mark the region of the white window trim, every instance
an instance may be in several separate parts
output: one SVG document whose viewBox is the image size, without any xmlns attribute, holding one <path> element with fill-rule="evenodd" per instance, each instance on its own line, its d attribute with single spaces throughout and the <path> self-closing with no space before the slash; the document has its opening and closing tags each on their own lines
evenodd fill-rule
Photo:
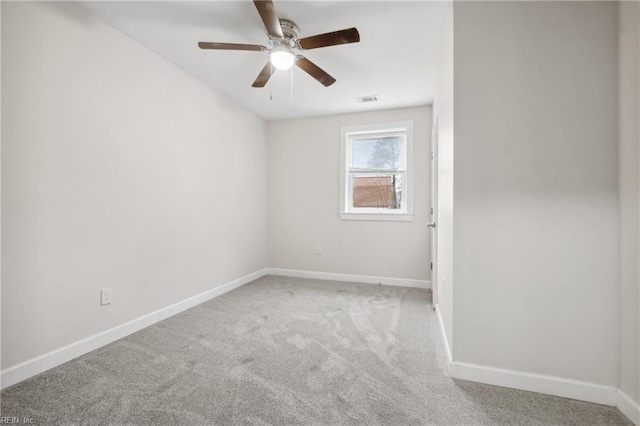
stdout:
<svg viewBox="0 0 640 426">
<path fill-rule="evenodd" d="M 413 168 L 414 146 L 413 125 L 412 121 L 349 126 L 341 126 L 340 165 L 340 207 L 339 216 L 341 220 L 362 220 L 385 221 L 412 221 L 414 217 L 413 210 Z M 355 133 L 373 133 L 388 132 L 396 130 L 406 131 L 406 188 L 405 192 L 406 200 L 406 209 L 400 212 L 375 210 L 371 212 L 365 212 L 361 210 L 357 212 L 351 212 L 347 210 L 350 204 L 348 186 L 347 180 L 349 175 L 347 168 L 348 157 L 347 148 L 349 135 Z"/>
</svg>

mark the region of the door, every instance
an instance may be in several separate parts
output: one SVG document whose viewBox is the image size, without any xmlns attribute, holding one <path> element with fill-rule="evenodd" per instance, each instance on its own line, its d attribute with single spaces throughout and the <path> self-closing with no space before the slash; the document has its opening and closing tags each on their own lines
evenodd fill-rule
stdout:
<svg viewBox="0 0 640 426">
<path fill-rule="evenodd" d="M 430 219 L 430 223 L 427 225 L 430 231 L 430 235 L 431 257 L 430 262 L 432 290 L 432 300 L 433 308 L 436 308 L 438 301 L 437 257 L 437 238 L 438 234 L 437 223 L 437 202 L 438 198 L 437 194 L 438 184 L 437 180 L 438 178 L 438 117 L 434 115 L 432 130 L 430 160 L 431 172 L 431 196 Z"/>
</svg>

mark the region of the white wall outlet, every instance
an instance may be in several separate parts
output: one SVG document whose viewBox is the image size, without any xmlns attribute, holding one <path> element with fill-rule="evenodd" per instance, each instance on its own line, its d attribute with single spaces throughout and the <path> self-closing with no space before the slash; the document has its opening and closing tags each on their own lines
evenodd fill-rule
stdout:
<svg viewBox="0 0 640 426">
<path fill-rule="evenodd" d="M 322 246 L 317 246 L 316 249 L 316 255 L 321 255 L 323 254 L 323 250 Z"/>
<path fill-rule="evenodd" d="M 111 303 L 112 299 L 111 292 L 111 288 L 105 288 L 101 290 L 101 297 L 100 302 L 101 300 L 101 305 L 107 305 Z"/>
</svg>

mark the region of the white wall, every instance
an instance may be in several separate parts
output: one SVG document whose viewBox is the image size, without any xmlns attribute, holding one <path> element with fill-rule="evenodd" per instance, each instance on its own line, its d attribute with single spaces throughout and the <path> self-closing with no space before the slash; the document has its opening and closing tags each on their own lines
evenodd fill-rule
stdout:
<svg viewBox="0 0 640 426">
<path fill-rule="evenodd" d="M 617 76 L 617 5 L 609 2 L 454 2 L 454 103 L 455 121 L 454 264 L 453 361 L 616 386 L 618 381 L 618 241 L 616 80 Z"/>
<path fill-rule="evenodd" d="M 2 3 L 2 268 L 2 369 L 6 368 L 266 267 L 266 147 L 264 122 L 102 22 L 70 3 Z M 113 288 L 113 303 L 107 307 L 99 307 L 99 290 L 105 286 Z"/>
<path fill-rule="evenodd" d="M 453 102 L 454 88 L 453 74 L 454 70 L 453 56 L 454 52 L 453 35 L 453 3 L 449 3 L 447 16 L 448 20 L 443 38 L 439 75 L 433 107 L 434 119 L 437 115 L 438 125 L 438 159 L 437 182 L 438 186 L 437 219 L 438 244 L 437 251 L 438 299 L 438 309 L 441 316 L 448 345 L 452 344 L 453 292 L 453 205 L 454 183 L 453 179 L 454 159 L 454 106 Z"/>
<path fill-rule="evenodd" d="M 640 236 L 639 220 L 640 216 L 639 202 L 640 190 L 639 158 L 640 135 L 638 125 L 640 114 L 639 104 L 640 100 L 640 87 L 639 83 L 640 37 L 639 27 L 640 8 L 638 2 L 621 2 L 619 8 L 619 76 L 618 80 L 619 142 L 620 226 L 620 357 L 619 386 L 621 390 L 638 404 L 640 400 L 640 359 L 639 354 L 640 316 L 639 312 L 640 260 L 639 244 Z"/>
<path fill-rule="evenodd" d="M 428 161 L 431 125 L 431 107 L 421 107 L 268 122 L 268 214 L 269 266 L 275 268 L 425 280 L 429 280 L 429 242 L 426 228 L 430 170 Z M 340 126 L 414 120 L 414 210 L 415 216 L 413 222 L 343 221 L 339 219 Z M 316 255 L 317 245 L 323 246 L 323 255 Z"/>
<path fill-rule="evenodd" d="M 2 204 L 1 190 L 2 184 L 2 151 L 1 146 L 2 136 L 1 138 L 2 130 L 2 102 L 0 101 L 0 213 L 2 210 L 1 206 Z M 2 78 L 2 62 L 1 58 L 2 34 L 2 8 L 0 4 L 0 82 Z M 0 214 L 0 271 L 2 270 L 2 243 L 1 245 L 2 237 L 2 214 Z M 1 297 L 2 291 L 2 275 L 0 272 L 0 333 L 2 329 L 2 301 Z M 0 371 L 2 364 L 2 340 L 0 335 Z M 2 99 L 2 86 L 0 83 L 0 100 Z"/>
</svg>

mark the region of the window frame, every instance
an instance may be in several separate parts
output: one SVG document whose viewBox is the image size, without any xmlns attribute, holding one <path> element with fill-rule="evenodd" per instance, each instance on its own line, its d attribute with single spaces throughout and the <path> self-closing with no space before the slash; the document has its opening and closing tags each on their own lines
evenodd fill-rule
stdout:
<svg viewBox="0 0 640 426">
<path fill-rule="evenodd" d="M 341 220 L 366 220 L 389 221 L 412 221 L 414 217 L 413 210 L 413 162 L 414 152 L 413 121 L 408 121 L 399 122 L 346 126 L 341 126 L 340 163 L 340 207 L 339 216 Z M 399 170 L 399 174 L 404 174 L 402 196 L 405 201 L 400 209 L 353 208 L 353 186 L 351 182 L 352 173 L 350 169 L 353 149 L 353 140 L 360 136 L 364 137 L 393 135 L 399 133 L 405 134 L 404 159 L 400 158 L 402 164 L 404 161 L 404 171 Z M 393 169 L 385 169 L 385 173 L 389 173 Z"/>
</svg>

